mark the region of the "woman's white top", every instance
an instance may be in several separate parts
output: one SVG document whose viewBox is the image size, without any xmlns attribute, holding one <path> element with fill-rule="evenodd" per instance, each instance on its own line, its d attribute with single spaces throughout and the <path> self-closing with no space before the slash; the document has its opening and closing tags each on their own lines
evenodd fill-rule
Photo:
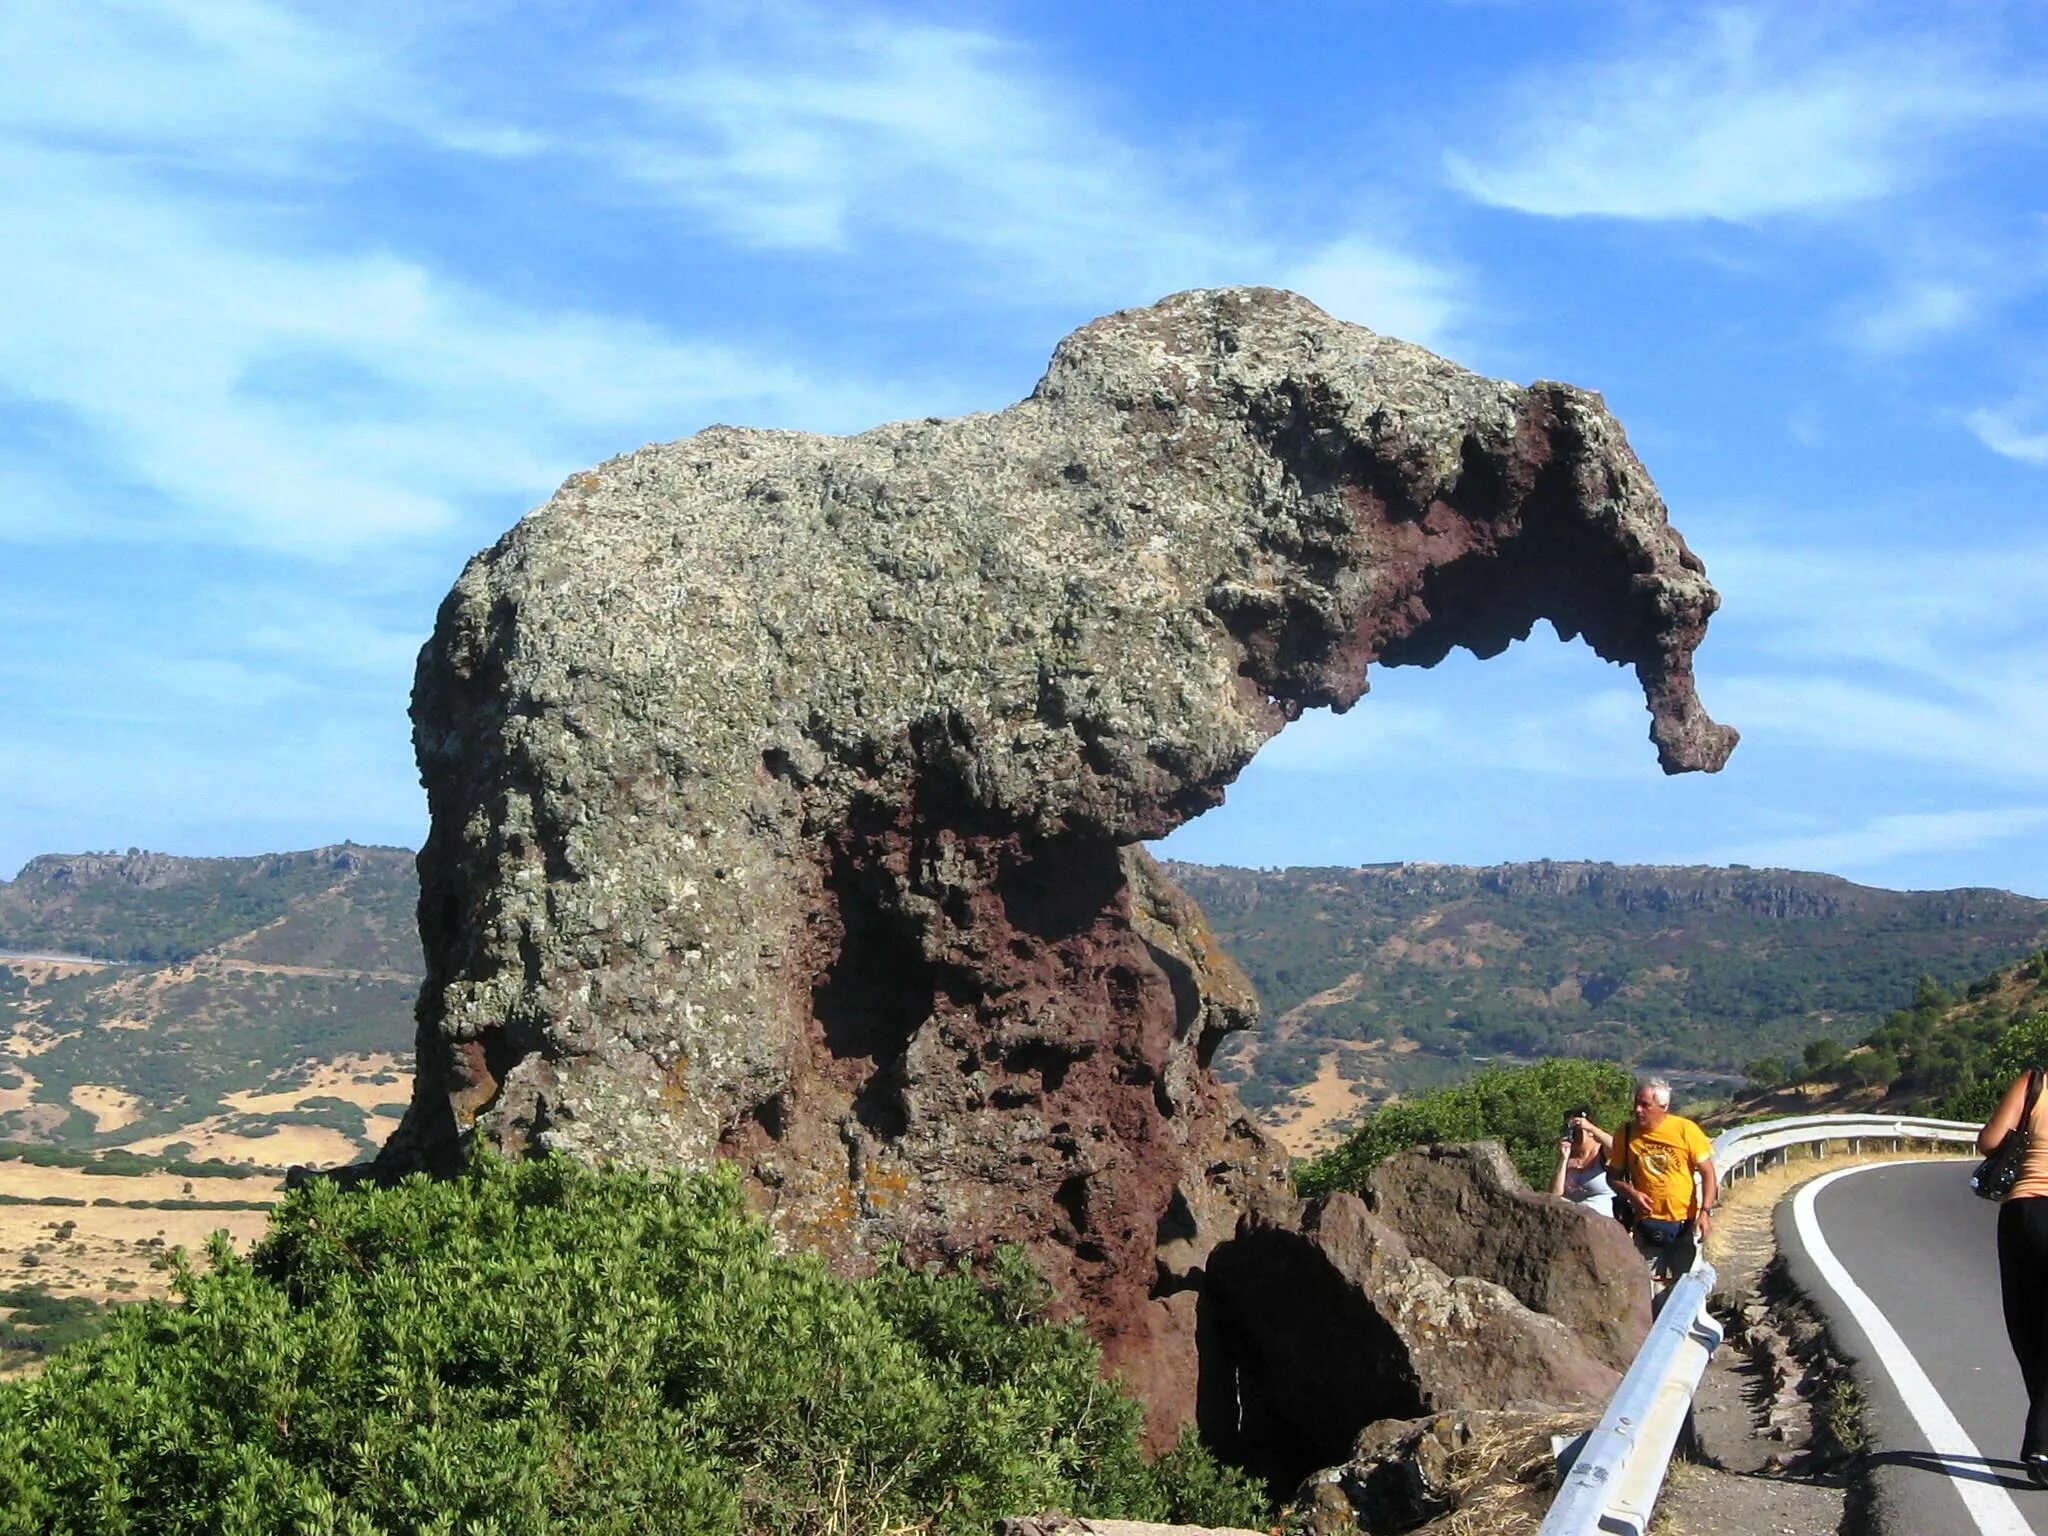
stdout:
<svg viewBox="0 0 2048 1536">
<path fill-rule="evenodd" d="M 1567 1167 L 1565 1174 L 1564 1197 L 1578 1204 L 1602 1203 L 1611 1207 L 1614 1192 L 1607 1179 L 1604 1160 L 1597 1160 L 1583 1168 Z"/>
</svg>

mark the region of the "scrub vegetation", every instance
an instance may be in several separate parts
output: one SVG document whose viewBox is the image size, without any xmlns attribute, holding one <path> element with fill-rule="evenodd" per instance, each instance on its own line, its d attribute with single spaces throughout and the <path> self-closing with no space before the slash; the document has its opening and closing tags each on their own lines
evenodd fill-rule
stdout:
<svg viewBox="0 0 2048 1536">
<path fill-rule="evenodd" d="M 1139 1405 L 1100 1377 L 1097 1349 L 1076 1326 L 1047 1322 L 1048 1289 L 1016 1251 L 1001 1251 L 983 1272 L 923 1272 L 891 1263 L 863 1282 L 834 1278 L 814 1256 L 782 1254 L 729 1175 L 598 1174 L 558 1158 L 510 1164 L 484 1156 L 458 1179 L 343 1191 L 323 1180 L 291 1195 L 246 1260 L 216 1241 L 205 1268 L 179 1267 L 180 1303 L 122 1307 L 104 1335 L 54 1357 L 38 1377 L 0 1389 L 0 1534 L 104 1528 L 153 1533 L 592 1532 L 984 1533 L 1002 1515 L 1054 1507 L 1142 1520 L 1263 1527 L 1272 1516 L 1261 1491 L 1189 1441 L 1155 1464 L 1139 1453 Z"/>
</svg>

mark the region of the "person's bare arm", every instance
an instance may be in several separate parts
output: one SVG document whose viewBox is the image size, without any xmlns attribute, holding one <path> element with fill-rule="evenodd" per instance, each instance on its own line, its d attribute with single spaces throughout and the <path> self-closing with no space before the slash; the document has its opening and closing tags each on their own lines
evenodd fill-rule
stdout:
<svg viewBox="0 0 2048 1536">
<path fill-rule="evenodd" d="M 1700 1191 L 1701 1203 L 1697 1218 L 1698 1229 L 1703 1240 L 1711 1230 L 1711 1215 L 1718 1202 L 1720 1188 L 1717 1170 L 1711 1158 L 1701 1160 L 1695 1167 L 1700 1176 Z"/>
<path fill-rule="evenodd" d="M 1564 1196 L 1569 1161 L 1572 1149 L 1572 1144 L 1570 1138 L 1559 1138 L 1559 1154 L 1549 1192 L 1552 1196 Z"/>
<path fill-rule="evenodd" d="M 1574 1123 L 1595 1141 L 1602 1151 L 1603 1157 L 1611 1152 L 1614 1138 L 1587 1118 L 1579 1117 Z"/>
<path fill-rule="evenodd" d="M 1977 1136 L 1977 1151 L 1988 1156 L 2018 1124 L 2023 1108 L 2030 1073 L 2021 1073 L 2006 1089 L 1991 1117 Z"/>
</svg>

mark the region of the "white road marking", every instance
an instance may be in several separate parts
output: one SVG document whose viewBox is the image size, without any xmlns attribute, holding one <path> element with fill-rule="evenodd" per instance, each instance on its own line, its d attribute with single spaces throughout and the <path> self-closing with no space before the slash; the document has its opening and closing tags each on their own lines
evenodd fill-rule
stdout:
<svg viewBox="0 0 2048 1536">
<path fill-rule="evenodd" d="M 1982 1463 L 1985 1455 L 1964 1430 L 1901 1337 L 1872 1299 L 1856 1284 L 1824 1240 L 1813 1208 L 1817 1193 L 1839 1179 L 1896 1163 L 1841 1169 L 1803 1185 L 1795 1197 L 1794 1216 L 1800 1236 L 1819 1271 L 1869 1338 L 1878 1364 L 1885 1369 L 1932 1452 L 1938 1456 Z M 2034 1536 L 2032 1528 L 2005 1487 L 1964 1478 L 1950 1480 L 1983 1536 Z"/>
</svg>

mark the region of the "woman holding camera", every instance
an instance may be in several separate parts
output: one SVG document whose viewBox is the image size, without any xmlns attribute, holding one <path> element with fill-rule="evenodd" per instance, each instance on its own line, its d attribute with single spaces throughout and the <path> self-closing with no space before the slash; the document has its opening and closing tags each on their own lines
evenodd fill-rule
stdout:
<svg viewBox="0 0 2048 1536">
<path fill-rule="evenodd" d="M 1606 1158 L 1613 1139 L 1593 1122 L 1590 1108 L 1584 1107 L 1572 1110 L 1566 1117 L 1558 1144 L 1559 1157 L 1549 1192 L 1578 1204 L 1595 1206 L 1604 1214 L 1611 1215 L 1614 1193 L 1606 1177 Z"/>
</svg>

